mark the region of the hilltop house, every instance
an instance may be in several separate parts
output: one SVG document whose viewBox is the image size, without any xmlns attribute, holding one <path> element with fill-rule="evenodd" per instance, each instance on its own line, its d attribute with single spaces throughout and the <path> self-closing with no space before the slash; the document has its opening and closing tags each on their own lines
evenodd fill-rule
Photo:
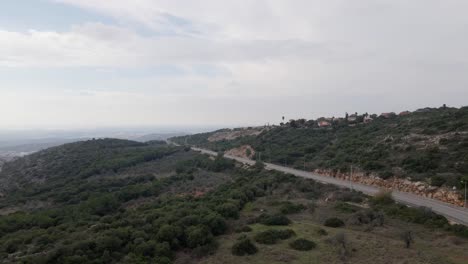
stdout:
<svg viewBox="0 0 468 264">
<path fill-rule="evenodd" d="M 327 121 L 321 120 L 323 121 L 318 121 L 318 126 L 321 127 L 327 127 L 331 126 L 331 123 Z"/>
<path fill-rule="evenodd" d="M 373 121 L 373 117 L 372 119 L 369 115 L 365 115 L 363 121 L 365 123 L 369 123 Z"/>
<path fill-rule="evenodd" d="M 410 114 L 412 112 L 408 111 L 402 111 L 404 112 L 400 112 L 399 115 L 400 116 L 405 116 Z"/>
<path fill-rule="evenodd" d="M 356 122 L 357 118 L 357 115 L 355 114 L 351 114 L 353 115 L 348 116 L 348 122 Z"/>
<path fill-rule="evenodd" d="M 390 112 L 388 113 L 382 113 L 380 116 L 387 119 L 392 117 L 396 115 L 394 112 Z"/>
</svg>

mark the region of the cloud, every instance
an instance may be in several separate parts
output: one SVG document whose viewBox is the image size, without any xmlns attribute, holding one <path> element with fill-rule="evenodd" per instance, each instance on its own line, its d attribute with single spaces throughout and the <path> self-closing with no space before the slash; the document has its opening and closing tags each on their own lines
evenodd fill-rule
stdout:
<svg viewBox="0 0 468 264">
<path fill-rule="evenodd" d="M 179 0 L 49 0 L 54 3 L 78 10 L 82 9 L 106 18 L 106 23 L 92 21 L 71 25 L 65 30 L 50 29 L 46 30 L 15 31 L 7 28 L 0 28 L 0 69 L 38 69 L 55 72 L 65 69 L 74 71 L 56 82 L 35 77 L 27 83 L 9 76 L 3 78 L 8 85 L 0 89 L 3 99 L 5 90 L 27 86 L 45 91 L 49 97 L 66 89 L 72 89 L 83 92 L 62 94 L 56 105 L 44 99 L 37 103 L 27 92 L 21 95 L 30 98 L 35 108 L 47 104 L 46 119 L 58 118 L 55 113 L 61 107 L 73 106 L 68 115 L 81 114 L 96 123 L 100 120 L 118 122 L 111 113 L 116 111 L 126 123 L 174 122 L 187 123 L 199 117 L 199 123 L 263 123 L 267 119 L 271 122 L 283 112 L 291 117 L 295 115 L 308 117 L 321 114 L 361 110 L 367 112 L 397 110 L 391 106 L 412 109 L 429 104 L 439 105 L 443 103 L 459 105 L 468 94 L 468 53 L 464 51 L 468 45 L 468 2 L 463 0 L 450 0 L 442 2 L 438 0 L 362 0 L 358 1 L 340 0 L 321 1 L 315 0 L 224 0 L 183 1 Z M 91 80 L 83 80 L 87 75 L 80 72 L 84 68 L 98 71 Z M 180 110 L 167 115 L 150 113 L 164 113 L 164 107 Z M 9 97 L 15 102 L 21 102 L 21 97 Z M 119 114 L 125 110 L 133 114 Z M 102 106 L 108 106 L 112 111 L 105 110 Z M 31 115 L 23 120 L 32 120 Z"/>
<path fill-rule="evenodd" d="M 88 23 L 73 27 L 69 32 L 39 31 L 32 30 L 23 33 L 0 30 L 0 66 L 23 67 L 33 66 L 54 67 L 84 66 L 105 67 L 126 67 L 165 64 L 204 63 L 233 63 L 257 61 L 262 63 L 266 61 L 282 58 L 305 58 L 314 59 L 323 58 L 326 51 L 320 44 L 298 40 L 255 40 L 233 41 L 177 36 L 142 36 L 124 27 L 106 25 L 99 23 Z"/>
</svg>

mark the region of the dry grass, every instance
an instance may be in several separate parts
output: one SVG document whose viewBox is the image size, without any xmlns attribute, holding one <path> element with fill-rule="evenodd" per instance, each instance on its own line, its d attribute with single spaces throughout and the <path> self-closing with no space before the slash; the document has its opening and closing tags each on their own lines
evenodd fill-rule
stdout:
<svg viewBox="0 0 468 264">
<path fill-rule="evenodd" d="M 234 234 L 225 235 L 219 238 L 220 247 L 215 255 L 202 259 L 198 263 L 211 264 L 232 263 L 236 264 L 243 263 L 264 264 L 281 263 L 312 264 L 316 263 L 339 264 L 343 263 L 356 264 L 368 263 L 379 264 L 397 263 L 426 264 L 438 264 L 445 263 L 461 264 L 468 263 L 468 241 L 441 231 L 437 232 L 418 225 L 409 224 L 398 220 L 386 219 L 384 226 L 370 229 L 356 226 L 347 226 L 343 228 L 324 228 L 320 221 L 326 217 L 335 216 L 345 219 L 351 215 L 334 210 L 332 203 L 321 205 L 313 212 L 307 211 L 287 216 L 294 221 L 292 225 L 285 227 L 275 227 L 279 229 L 290 228 L 296 232 L 297 236 L 287 240 L 281 241 L 273 245 L 255 244 L 258 248 L 258 253 L 252 256 L 237 257 L 229 253 L 239 234 Z M 272 197 L 262 198 L 246 207 L 239 222 L 245 222 L 245 218 L 251 218 L 261 212 L 275 212 L 275 205 L 282 199 L 277 195 Z M 294 250 L 289 247 L 289 243 L 296 238 L 304 238 L 316 242 L 318 248 L 303 252 Z M 410 249 L 406 249 L 400 235 L 402 231 L 409 228 L 414 232 L 414 243 Z M 340 233 L 345 234 L 347 251 L 343 258 L 340 246 L 333 242 L 333 238 Z M 251 225 L 253 231 L 246 235 L 252 237 L 257 233 L 272 228 L 257 224 Z M 325 229 L 329 234 L 324 236 L 316 231 L 321 228 Z M 299 199 L 294 202 L 305 202 Z"/>
</svg>

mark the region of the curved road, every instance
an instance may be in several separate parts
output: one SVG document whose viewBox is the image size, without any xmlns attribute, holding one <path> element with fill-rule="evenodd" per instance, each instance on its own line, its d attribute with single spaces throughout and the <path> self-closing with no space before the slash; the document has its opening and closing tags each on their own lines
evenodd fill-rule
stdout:
<svg viewBox="0 0 468 264">
<path fill-rule="evenodd" d="M 419 207 L 423 206 L 431 209 L 435 212 L 444 216 L 451 221 L 461 224 L 468 225 L 468 209 L 456 206 L 433 199 L 412 194 L 396 191 L 392 191 L 392 195 L 395 200 L 409 206 Z M 369 195 L 374 195 L 382 189 L 376 187 L 337 179 L 331 177 L 323 176 L 313 173 L 273 164 L 269 163 L 265 163 L 266 169 L 280 171 L 280 172 L 289 173 L 300 177 L 312 179 L 322 183 L 337 185 L 337 186 L 349 188 L 362 192 Z M 224 155 L 224 157 L 246 164 L 253 165 L 255 161 L 248 159 L 228 155 Z M 193 150 L 206 154 L 216 156 L 216 152 L 200 148 L 192 147 Z"/>
</svg>

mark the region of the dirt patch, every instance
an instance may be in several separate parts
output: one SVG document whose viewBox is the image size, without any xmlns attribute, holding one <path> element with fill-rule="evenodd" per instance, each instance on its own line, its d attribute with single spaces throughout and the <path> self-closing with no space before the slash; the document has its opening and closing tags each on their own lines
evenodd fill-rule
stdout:
<svg viewBox="0 0 468 264">
<path fill-rule="evenodd" d="M 233 140 L 240 137 L 249 136 L 256 136 L 260 134 L 265 129 L 262 127 L 260 128 L 244 128 L 232 130 L 217 132 L 212 135 L 208 138 L 208 141 L 213 142 L 215 142 L 225 140 Z"/>
<path fill-rule="evenodd" d="M 244 158 L 251 159 L 255 156 L 255 150 L 249 145 L 243 145 L 243 146 L 236 148 L 228 150 L 225 154 L 232 156 L 240 157 Z"/>
<path fill-rule="evenodd" d="M 450 139 L 454 138 L 458 135 L 462 135 L 464 136 L 468 134 L 468 132 L 466 131 L 460 131 L 456 132 L 451 132 L 443 134 L 435 135 L 429 135 L 417 134 L 413 133 L 406 136 L 402 138 L 403 142 L 407 144 L 408 145 L 414 145 L 419 149 L 426 149 L 430 147 L 436 146 L 440 146 L 440 141 L 443 139 Z"/>
</svg>

